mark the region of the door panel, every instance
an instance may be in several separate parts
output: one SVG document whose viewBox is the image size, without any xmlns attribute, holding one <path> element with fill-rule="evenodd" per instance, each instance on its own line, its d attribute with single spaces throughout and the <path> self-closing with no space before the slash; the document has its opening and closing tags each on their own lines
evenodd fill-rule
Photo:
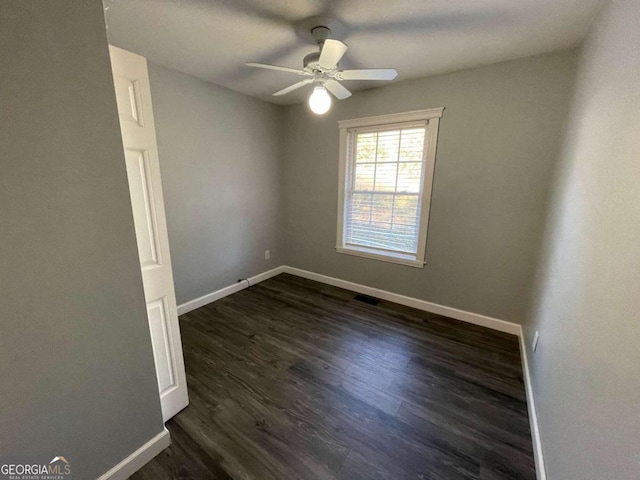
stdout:
<svg viewBox="0 0 640 480">
<path fill-rule="evenodd" d="M 160 266 L 159 251 L 160 251 L 155 206 L 153 199 L 153 186 L 151 182 L 151 175 L 149 165 L 149 158 L 147 152 L 137 150 L 125 149 L 125 157 L 129 182 L 139 255 L 142 268 L 144 269 L 150 266 Z"/>
<path fill-rule="evenodd" d="M 188 405 L 186 379 L 176 303 L 160 172 L 146 58 L 110 45 L 110 50 L 117 104 L 121 127 L 134 221 L 148 314 L 149 325 L 164 421 L 166 421 Z"/>
<path fill-rule="evenodd" d="M 166 303 L 164 298 L 148 303 L 148 315 L 156 368 L 158 375 L 158 381 L 159 391 L 161 395 L 166 394 L 171 389 L 177 387 L 176 379 L 177 375 L 174 366 L 172 338 L 170 333 L 171 327 L 169 324 L 166 312 Z"/>
<path fill-rule="evenodd" d="M 121 75 L 125 72 L 118 72 L 119 74 L 114 73 L 114 83 L 116 94 L 117 105 L 120 118 L 120 122 L 129 122 L 134 123 L 140 126 L 144 126 L 142 115 L 139 84 L 136 80 L 132 80 Z"/>
</svg>

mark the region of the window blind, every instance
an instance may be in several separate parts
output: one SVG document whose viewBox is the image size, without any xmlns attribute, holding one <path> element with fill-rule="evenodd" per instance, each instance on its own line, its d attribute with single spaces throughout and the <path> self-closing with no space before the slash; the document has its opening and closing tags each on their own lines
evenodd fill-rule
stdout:
<svg viewBox="0 0 640 480">
<path fill-rule="evenodd" d="M 398 125 L 383 128 L 351 129 L 347 131 L 344 240 L 345 244 L 413 255 L 417 254 L 421 214 L 423 177 L 425 168 L 425 122 L 420 124 Z"/>
</svg>

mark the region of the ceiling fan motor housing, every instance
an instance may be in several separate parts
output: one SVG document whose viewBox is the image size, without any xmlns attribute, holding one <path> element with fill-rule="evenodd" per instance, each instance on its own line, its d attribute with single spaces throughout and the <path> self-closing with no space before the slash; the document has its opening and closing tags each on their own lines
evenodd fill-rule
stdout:
<svg viewBox="0 0 640 480">
<path fill-rule="evenodd" d="M 331 33 L 331 29 L 325 26 L 317 26 L 311 29 L 311 33 L 312 37 L 318 45 L 322 46 L 325 40 L 329 37 Z"/>
<path fill-rule="evenodd" d="M 319 60 L 320 54 L 320 52 L 312 52 L 304 57 L 303 62 L 303 67 L 305 68 L 314 64 L 317 64 Z"/>
<path fill-rule="evenodd" d="M 307 68 L 308 66 L 315 67 L 317 66 L 324 42 L 328 39 L 331 33 L 331 29 L 325 26 L 316 26 L 311 28 L 310 32 L 313 39 L 319 46 L 319 51 L 310 53 L 304 57 L 303 62 L 303 68 Z"/>
</svg>

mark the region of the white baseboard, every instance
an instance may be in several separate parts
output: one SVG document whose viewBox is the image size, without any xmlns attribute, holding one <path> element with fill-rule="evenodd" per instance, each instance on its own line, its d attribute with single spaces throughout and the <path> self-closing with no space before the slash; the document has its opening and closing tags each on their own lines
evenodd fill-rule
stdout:
<svg viewBox="0 0 640 480">
<path fill-rule="evenodd" d="M 177 306 L 178 315 L 182 315 L 196 309 L 237 292 L 282 273 L 287 273 L 334 286 L 354 291 L 363 294 L 433 313 L 515 335 L 521 335 L 520 325 L 491 317 L 446 306 L 402 295 L 352 282 L 284 265 L 249 278 L 249 282 L 239 282 Z"/>
<path fill-rule="evenodd" d="M 167 429 L 163 427 L 163 431 L 157 435 L 119 463 L 98 478 L 98 480 L 125 480 L 127 479 L 151 460 L 163 450 L 169 446 L 171 442 L 169 433 Z"/>
<path fill-rule="evenodd" d="M 196 309 L 237 292 L 249 287 L 250 286 L 268 279 L 284 272 L 284 266 L 280 266 L 273 269 L 249 278 L 248 282 L 242 281 L 187 302 L 178 306 L 177 309 L 178 315 L 182 315 Z"/>
<path fill-rule="evenodd" d="M 543 455 L 541 439 L 531 380 L 529 368 L 527 351 L 525 341 L 524 332 L 520 326 L 519 338 L 523 373 L 526 393 L 529 418 L 532 437 L 537 480 L 546 480 L 547 478 Z"/>
<path fill-rule="evenodd" d="M 502 320 L 430 302 L 359 284 L 335 278 L 292 267 L 284 266 L 284 272 L 305 278 L 356 292 L 432 313 L 441 315 L 515 335 L 519 335 L 521 331 L 520 325 Z"/>
</svg>

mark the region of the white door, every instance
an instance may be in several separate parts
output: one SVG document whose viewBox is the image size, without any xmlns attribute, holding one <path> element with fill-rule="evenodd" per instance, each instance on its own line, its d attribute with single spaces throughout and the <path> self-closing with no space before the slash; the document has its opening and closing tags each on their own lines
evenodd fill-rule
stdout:
<svg viewBox="0 0 640 480">
<path fill-rule="evenodd" d="M 164 422 L 188 405 L 188 397 L 177 311 L 162 189 L 146 58 L 116 47 L 110 46 L 110 52 L 118 110 L 124 147 L 127 171 L 150 330 Z"/>
</svg>

